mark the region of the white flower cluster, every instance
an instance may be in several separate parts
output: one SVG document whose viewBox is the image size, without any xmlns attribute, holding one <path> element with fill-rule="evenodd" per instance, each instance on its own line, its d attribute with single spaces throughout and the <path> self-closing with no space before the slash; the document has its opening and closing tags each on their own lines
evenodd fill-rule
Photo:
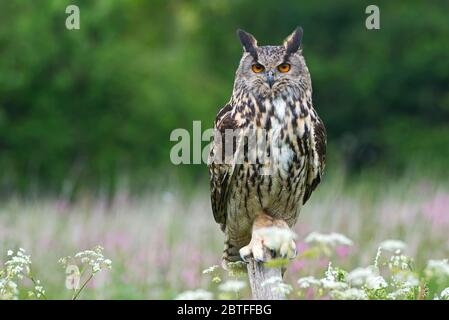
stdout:
<svg viewBox="0 0 449 320">
<path fill-rule="evenodd" d="M 219 285 L 218 289 L 225 292 L 234 292 L 236 293 L 242 290 L 246 287 L 246 283 L 244 281 L 236 280 L 229 280 Z"/>
<path fill-rule="evenodd" d="M 45 291 L 39 280 L 35 280 L 31 272 L 31 264 L 32 264 L 30 255 L 27 255 L 25 249 L 21 248 L 15 253 L 11 250 L 7 251 L 8 260 L 4 263 L 6 269 L 0 272 L 0 299 L 17 299 L 18 293 L 18 286 L 17 282 L 21 280 L 25 277 L 30 279 L 34 285 L 34 291 L 29 291 L 27 295 L 39 298 L 45 297 Z"/>
<path fill-rule="evenodd" d="M 277 276 L 275 276 L 267 279 L 261 283 L 261 286 L 264 287 L 269 285 L 273 287 L 270 289 L 274 292 L 280 293 L 284 295 L 286 295 L 290 294 L 293 289 L 292 286 L 289 285 L 283 282 L 282 278 Z"/>
<path fill-rule="evenodd" d="M 333 291 L 330 293 L 332 298 L 334 299 L 343 300 L 366 300 L 369 298 L 368 297 L 364 290 L 356 288 L 351 288 L 341 291 L 337 290 Z"/>
<path fill-rule="evenodd" d="M 428 277 L 449 277 L 449 266 L 448 259 L 445 259 L 441 260 L 429 260 L 426 267 L 425 272 Z"/>
<path fill-rule="evenodd" d="M 399 271 L 392 275 L 392 279 L 394 283 L 396 286 L 411 287 L 415 287 L 419 285 L 419 280 L 418 275 L 410 271 Z"/>
<path fill-rule="evenodd" d="M 351 246 L 353 245 L 353 241 L 344 235 L 337 233 L 323 234 L 316 232 L 312 232 L 305 238 L 305 242 L 317 244 L 331 247 L 335 247 L 340 245 L 345 246 Z"/>
<path fill-rule="evenodd" d="M 348 288 L 348 284 L 339 280 L 343 275 L 337 270 L 338 269 L 333 268 L 331 263 L 329 263 L 327 271 L 325 273 L 325 278 L 321 279 L 320 281 L 323 288 L 331 290 L 343 290 L 347 288 Z"/>
<path fill-rule="evenodd" d="M 198 289 L 196 290 L 190 291 L 186 291 L 180 294 L 176 297 L 176 300 L 210 300 L 213 298 L 213 294 L 210 292 L 202 289 Z"/>
<path fill-rule="evenodd" d="M 360 267 L 355 269 L 348 273 L 343 270 L 333 267 L 330 262 L 324 277 L 320 279 L 311 276 L 300 278 L 297 283 L 301 289 L 305 289 L 315 287 L 320 290 L 316 291 L 321 297 L 324 293 L 334 299 L 415 299 L 424 295 L 426 291 L 420 285 L 420 281 L 417 273 L 412 270 L 412 259 L 402 254 L 402 250 L 406 248 L 405 244 L 398 240 L 388 240 L 383 242 L 379 247 L 373 265 L 366 267 Z M 447 260 L 430 260 L 425 272 L 431 274 L 443 274 L 449 277 L 449 265 Z M 383 251 L 394 252 L 384 263 L 380 264 L 381 256 Z M 381 273 L 380 266 L 388 266 L 389 271 L 385 278 Z M 442 299 L 447 296 L 449 299 L 449 288 L 439 295 Z M 317 241 L 317 236 L 313 235 L 312 240 Z M 330 240 L 325 243 L 332 243 Z"/>
<path fill-rule="evenodd" d="M 381 248 L 385 250 L 386 251 L 388 251 L 398 253 L 396 252 L 405 250 L 406 246 L 406 245 L 403 241 L 399 240 L 389 239 L 391 240 L 386 240 L 380 243 L 379 248 Z"/>
<path fill-rule="evenodd" d="M 417 274 L 413 272 L 411 267 L 412 259 L 400 253 L 405 248 L 404 244 L 403 248 L 392 247 L 390 251 L 395 250 L 393 255 L 390 259 L 387 265 L 391 273 L 391 278 L 390 287 L 395 290 L 387 294 L 386 299 L 393 300 L 406 299 L 410 299 L 414 297 L 419 290 L 419 279 Z"/>
<path fill-rule="evenodd" d="M 405 299 L 411 292 L 412 294 L 413 289 L 412 287 L 402 287 L 392 292 L 387 295 L 387 299 L 392 300 L 396 300 Z"/>
<path fill-rule="evenodd" d="M 364 286 L 368 289 L 376 290 L 387 287 L 387 283 L 383 277 L 379 275 L 378 269 L 372 266 L 365 268 L 357 268 L 352 271 L 347 275 L 346 280 L 349 283 L 354 286 L 360 286 L 358 287 Z"/>
<path fill-rule="evenodd" d="M 111 269 L 112 265 L 112 261 L 110 259 L 106 259 L 103 254 L 103 247 L 97 246 L 91 250 L 87 250 L 80 252 L 76 253 L 74 257 L 77 259 L 80 259 L 81 263 L 91 266 L 92 270 L 92 274 L 95 274 L 105 268 Z M 60 258 L 59 263 L 66 267 L 70 263 L 71 257 Z"/>
<path fill-rule="evenodd" d="M 312 276 L 310 276 L 306 277 L 300 278 L 297 282 L 300 288 L 302 289 L 306 289 L 314 286 L 318 286 L 321 284 L 320 280 L 319 280 Z"/>
<path fill-rule="evenodd" d="M 400 254 L 400 253 L 399 249 L 393 256 L 391 256 L 388 266 L 390 270 L 396 269 L 401 270 L 409 270 L 410 268 L 410 258 L 404 255 Z"/>
<path fill-rule="evenodd" d="M 25 254 L 25 250 L 21 247 L 14 256 L 13 250 L 8 250 L 8 256 L 11 258 L 5 262 L 6 270 L 7 275 L 11 278 L 23 279 L 24 275 L 26 276 L 30 273 L 30 269 L 31 261 L 30 256 Z"/>
<path fill-rule="evenodd" d="M 388 285 L 384 278 L 380 276 L 374 267 L 358 268 L 347 274 L 341 270 L 333 268 L 330 262 L 324 278 L 318 279 L 311 277 L 300 278 L 298 281 L 299 287 L 303 289 L 308 288 L 312 286 L 321 288 L 327 290 L 331 298 L 338 299 L 366 300 L 368 297 L 366 290 L 378 290 L 387 287 Z"/>
<path fill-rule="evenodd" d="M 43 287 L 40 282 L 40 280 L 35 280 L 35 282 L 34 291 L 29 291 L 28 294 L 29 297 L 36 297 L 38 298 L 45 297 L 45 291 Z"/>
<path fill-rule="evenodd" d="M 8 259 L 4 264 L 4 269 L 0 269 L 0 300 L 7 299 L 17 299 L 19 294 L 18 285 L 20 281 L 26 278 L 31 281 L 33 285 L 33 289 L 28 292 L 28 298 L 42 298 L 47 299 L 45 290 L 40 281 L 36 279 L 32 271 L 32 263 L 30 255 L 27 255 L 25 249 L 21 248 L 16 252 L 9 250 L 7 252 Z M 91 267 L 92 272 L 80 290 L 74 292 L 72 299 L 76 299 L 89 280 L 93 277 L 94 274 L 100 271 L 104 268 L 111 268 L 112 261 L 105 258 L 103 254 L 103 248 L 98 246 L 91 250 L 87 250 L 76 254 L 74 258 L 70 257 L 63 258 L 58 261 L 66 267 L 74 260 L 78 259 L 84 264 L 86 264 Z"/>
<path fill-rule="evenodd" d="M 202 271 L 203 274 L 211 274 L 218 270 L 219 268 L 219 266 L 218 265 L 214 265 L 210 267 L 209 267 Z"/>
<path fill-rule="evenodd" d="M 17 284 L 13 281 L 9 279 L 5 278 L 0 278 L 0 300 L 17 300 L 18 298 L 18 293 Z"/>
<path fill-rule="evenodd" d="M 217 265 L 213 265 L 213 266 L 207 268 L 202 271 L 203 274 L 211 275 L 212 277 L 212 282 L 215 283 L 219 283 L 222 281 L 220 276 L 218 274 L 218 270 L 221 268 Z"/>
<path fill-rule="evenodd" d="M 339 270 L 333 268 L 330 262 L 328 268 L 325 273 L 325 277 L 321 279 L 317 279 L 314 277 L 308 276 L 310 277 L 303 277 L 298 280 L 298 284 L 300 288 L 304 289 L 312 287 L 319 287 L 327 290 L 331 293 L 334 291 L 341 291 L 347 290 L 349 286 L 346 282 L 339 280 L 346 276 Z"/>
<path fill-rule="evenodd" d="M 382 276 L 378 275 L 376 276 L 374 276 L 367 278 L 366 282 L 366 286 L 368 289 L 377 290 L 384 288 L 386 288 L 388 285 L 384 278 Z"/>
<path fill-rule="evenodd" d="M 441 292 L 440 297 L 441 300 L 449 300 L 449 287 L 446 288 Z"/>
<path fill-rule="evenodd" d="M 363 267 L 359 267 L 350 272 L 349 273 L 346 278 L 347 281 L 352 285 L 358 286 L 362 286 L 367 280 L 369 278 L 376 276 L 374 271 L 373 268 L 368 267 L 364 268 Z"/>
</svg>

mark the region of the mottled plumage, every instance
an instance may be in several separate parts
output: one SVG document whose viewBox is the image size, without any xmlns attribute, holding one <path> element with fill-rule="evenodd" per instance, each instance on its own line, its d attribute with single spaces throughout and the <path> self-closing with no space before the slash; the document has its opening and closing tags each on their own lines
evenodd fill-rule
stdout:
<svg viewBox="0 0 449 320">
<path fill-rule="evenodd" d="M 306 203 L 313 191 L 320 182 L 325 163 L 326 141 L 325 128 L 312 104 L 312 89 L 310 75 L 300 48 L 302 29 L 298 28 L 284 42 L 283 46 L 257 46 L 257 42 L 253 36 L 243 31 L 238 32 L 244 51 L 237 71 L 231 100 L 218 112 L 214 126 L 216 133 L 235 132 L 235 139 L 229 142 L 217 134 L 211 148 L 209 163 L 212 208 L 215 219 L 225 233 L 225 248 L 223 257 L 225 261 L 235 261 L 250 254 L 256 255 L 256 246 L 263 246 L 267 239 L 260 239 L 254 233 L 256 229 L 268 227 L 291 228 L 296 222 L 302 205 Z M 257 152 L 244 137 L 251 136 L 257 130 L 262 131 L 268 142 L 260 148 L 269 159 L 251 161 Z M 280 255 L 285 255 L 287 251 L 281 248 L 269 248 L 280 249 Z"/>
</svg>

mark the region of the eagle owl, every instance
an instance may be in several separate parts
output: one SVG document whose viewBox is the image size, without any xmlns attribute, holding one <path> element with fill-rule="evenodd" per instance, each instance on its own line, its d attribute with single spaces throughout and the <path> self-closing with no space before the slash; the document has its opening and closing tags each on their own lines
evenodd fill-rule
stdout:
<svg viewBox="0 0 449 320">
<path fill-rule="evenodd" d="M 225 234 L 225 244 L 223 256 L 223 265 L 242 259 L 246 262 L 250 256 L 259 262 L 275 257 L 295 258 L 296 247 L 292 237 L 279 237 L 280 234 L 291 234 L 290 228 L 296 223 L 300 210 L 320 182 L 325 165 L 326 133 L 324 125 L 313 106 L 311 79 L 301 49 L 302 28 L 298 27 L 280 46 L 258 46 L 255 37 L 240 29 L 237 33 L 243 48 L 243 54 L 236 72 L 232 95 L 229 102 L 218 112 L 214 125 L 215 135 L 211 147 L 208 163 L 210 176 L 211 200 L 214 218 Z M 249 143 L 251 136 L 262 137 L 266 143 Z M 231 133 L 231 139 L 227 139 Z"/>
</svg>

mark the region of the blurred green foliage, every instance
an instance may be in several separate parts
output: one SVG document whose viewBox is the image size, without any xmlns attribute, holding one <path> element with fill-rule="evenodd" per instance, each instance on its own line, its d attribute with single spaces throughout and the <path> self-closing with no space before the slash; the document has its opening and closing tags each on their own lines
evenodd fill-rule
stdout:
<svg viewBox="0 0 449 320">
<path fill-rule="evenodd" d="M 146 183 L 157 173 L 167 176 L 181 172 L 202 176 L 207 173 L 203 165 L 176 167 L 170 163 L 170 132 L 175 128 L 186 128 L 191 131 L 193 120 L 201 120 L 204 128 L 211 127 L 215 114 L 231 95 L 234 73 L 241 55 L 241 48 L 234 32 L 239 26 L 254 34 L 261 45 L 280 43 L 298 24 L 304 28 L 303 47 L 314 85 L 314 102 L 328 129 L 331 158 L 339 159 L 352 171 L 378 166 L 397 171 L 411 165 L 445 169 L 449 153 L 449 1 L 377 1 L 381 14 L 381 30 L 368 31 L 365 27 L 367 2 L 357 0 L 339 1 L 298 1 L 200 0 L 196 1 L 92 0 L 0 1 L 0 159 L 2 191 L 14 189 L 25 190 L 45 186 L 47 190 L 74 190 L 82 186 L 99 186 L 113 191 L 118 177 L 125 176 L 133 183 Z M 70 31 L 65 28 L 65 7 L 77 3 L 81 12 L 81 30 Z"/>
</svg>

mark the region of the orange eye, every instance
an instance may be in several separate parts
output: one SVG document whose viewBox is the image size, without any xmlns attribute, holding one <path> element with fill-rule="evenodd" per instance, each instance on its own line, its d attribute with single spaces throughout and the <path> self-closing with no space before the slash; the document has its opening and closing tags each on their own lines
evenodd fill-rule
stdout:
<svg viewBox="0 0 449 320">
<path fill-rule="evenodd" d="M 283 63 L 278 66 L 278 70 L 283 73 L 285 73 L 289 71 L 291 67 L 291 65 L 287 63 Z"/>
<path fill-rule="evenodd" d="M 252 67 L 252 71 L 256 73 L 259 73 L 264 71 L 265 70 L 264 66 L 260 65 L 262 64 L 257 63 L 255 64 L 253 64 Z"/>
</svg>

